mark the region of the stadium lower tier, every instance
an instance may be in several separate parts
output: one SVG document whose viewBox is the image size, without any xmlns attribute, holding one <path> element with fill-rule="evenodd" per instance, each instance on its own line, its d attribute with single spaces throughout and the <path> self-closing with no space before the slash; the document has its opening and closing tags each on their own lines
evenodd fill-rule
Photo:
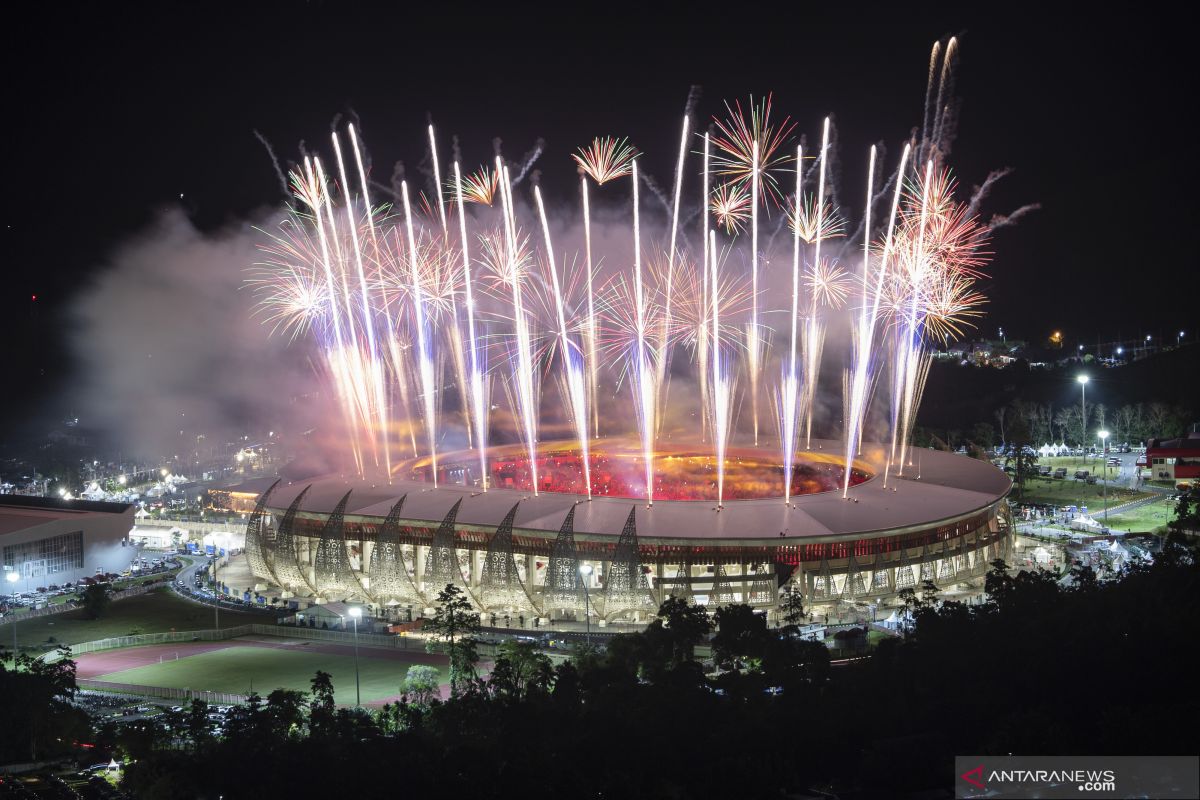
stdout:
<svg viewBox="0 0 1200 800">
<path fill-rule="evenodd" d="M 740 539 L 690 530 L 664 536 L 674 510 L 655 504 L 652 531 L 639 539 L 638 513 L 647 514 L 644 505 L 624 503 L 628 513 L 623 526 L 606 534 L 576 530 L 577 501 L 560 514 L 557 530 L 514 525 L 522 497 L 488 524 L 461 522 L 460 507 L 477 493 L 458 498 L 440 521 L 420 521 L 405 513 L 406 494 L 350 515 L 346 511 L 350 491 L 329 511 L 302 511 L 306 496 L 322 494 L 312 486 L 300 490 L 286 507 L 272 505 L 273 488 L 263 495 L 247 525 L 247 559 L 263 593 L 279 590 L 279 596 L 351 601 L 423 609 L 435 606 L 437 594 L 449 584 L 459 586 L 481 612 L 534 615 L 552 619 L 582 619 L 584 612 L 607 619 L 644 617 L 671 594 L 714 607 L 738 602 L 766 608 L 776 606 L 783 587 L 796 587 L 811 607 L 843 600 L 868 602 L 888 598 L 928 580 L 943 589 L 984 576 L 992 561 L 1009 557 L 1011 523 L 1004 494 L 967 513 L 900 528 L 853 533 Z"/>
</svg>

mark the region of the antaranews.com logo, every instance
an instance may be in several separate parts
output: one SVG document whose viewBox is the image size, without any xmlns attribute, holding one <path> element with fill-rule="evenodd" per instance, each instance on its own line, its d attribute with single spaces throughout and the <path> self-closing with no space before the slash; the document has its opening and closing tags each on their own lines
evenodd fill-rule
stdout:
<svg viewBox="0 0 1200 800">
<path fill-rule="evenodd" d="M 1126 756 L 1114 757 L 1092 756 L 961 756 L 956 758 L 955 797 L 960 798 L 1096 798 L 1140 796 L 1200 796 L 1200 757 L 1144 757 Z"/>
</svg>

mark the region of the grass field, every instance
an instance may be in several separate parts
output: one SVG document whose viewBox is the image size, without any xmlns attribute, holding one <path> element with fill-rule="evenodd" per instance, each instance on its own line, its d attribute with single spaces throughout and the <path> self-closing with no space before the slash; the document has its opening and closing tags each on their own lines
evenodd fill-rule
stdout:
<svg viewBox="0 0 1200 800">
<path fill-rule="evenodd" d="M 1024 502 L 1060 505 L 1087 505 L 1089 509 L 1102 507 L 1104 488 L 1101 484 L 1089 484 L 1084 481 L 1070 479 L 1029 478 L 1026 482 L 1023 495 L 1019 499 Z M 1149 492 L 1136 492 L 1109 486 L 1107 492 L 1109 507 L 1151 496 Z"/>
<path fill-rule="evenodd" d="M 47 642 L 51 636 L 59 643 L 69 644 L 137 633 L 155 633 L 176 630 L 210 629 L 214 627 L 213 608 L 185 600 L 166 587 L 143 595 L 111 603 L 103 616 L 96 620 L 87 620 L 83 609 L 17 622 L 17 638 L 23 649 L 38 647 L 51 650 L 55 645 Z M 258 622 L 269 623 L 274 619 L 271 615 L 236 612 L 223 608 L 220 612 L 220 626 L 225 628 Z M 13 631 L 6 625 L 0 628 L 0 640 L 10 646 Z"/>
<path fill-rule="evenodd" d="M 1104 465 L 1104 458 L 1098 457 L 1081 457 L 1064 456 L 1060 457 L 1039 457 L 1038 466 L 1048 465 L 1052 468 L 1065 467 L 1072 471 L 1079 469 L 1086 469 L 1098 475 Z M 1120 471 L 1115 467 L 1110 469 L 1110 475 L 1115 475 Z"/>
<path fill-rule="evenodd" d="M 1174 517 L 1175 503 L 1165 500 L 1142 506 L 1129 512 L 1118 515 L 1109 515 L 1108 525 L 1115 530 L 1137 533 L 1153 532 L 1157 528 L 1164 526 Z M 1103 519 L 1103 514 L 1095 516 L 1098 521 Z"/>
<path fill-rule="evenodd" d="M 160 648 L 167 659 L 160 664 L 153 664 L 97 676 L 101 680 L 123 683 L 246 694 L 252 689 L 265 697 L 275 687 L 307 691 L 317 669 L 327 672 L 332 676 L 337 703 L 352 706 L 355 701 L 355 660 L 352 654 L 337 654 L 315 651 L 299 645 L 288 649 L 237 645 L 193 655 L 183 655 L 175 661 L 172 657 L 177 648 L 168 645 Z M 387 658 L 379 657 L 379 652 L 363 647 L 360 651 L 359 669 L 362 703 L 381 702 L 400 693 L 400 687 L 411 663 L 428 663 L 429 658 L 422 653 L 411 661 L 389 651 Z M 441 666 L 442 683 L 449 681 L 446 668 Z"/>
</svg>

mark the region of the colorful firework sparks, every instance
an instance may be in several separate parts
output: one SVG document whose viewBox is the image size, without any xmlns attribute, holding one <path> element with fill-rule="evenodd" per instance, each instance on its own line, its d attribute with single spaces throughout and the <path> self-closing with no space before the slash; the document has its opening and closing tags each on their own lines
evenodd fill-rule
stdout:
<svg viewBox="0 0 1200 800">
<path fill-rule="evenodd" d="M 396 227 L 383 235 L 384 243 L 392 245 L 380 251 L 380 281 L 390 304 L 396 307 L 396 317 L 400 318 L 413 308 L 412 293 L 416 287 L 422 296 L 426 315 L 433 321 L 452 318 L 455 310 L 457 296 L 463 293 L 462 255 L 459 248 L 448 243 L 438 230 L 424 229 L 415 236 L 417 281 L 415 285 L 409 267 L 410 257 L 403 243 L 402 232 Z"/>
<path fill-rule="evenodd" d="M 713 155 L 714 174 L 740 185 L 748 184 L 754 175 L 754 144 L 758 146 L 758 169 L 764 195 L 777 205 L 782 202 L 783 196 L 774 173 L 791 159 L 782 148 L 796 125 L 787 117 L 777 126 L 771 122 L 772 97 L 769 93 L 764 101 L 758 105 L 750 98 L 749 115 L 744 113 L 739 100 L 731 107 L 726 103 L 729 120 L 712 119 L 718 134 L 711 139 L 718 152 Z"/>
<path fill-rule="evenodd" d="M 810 440 L 825 329 L 845 322 L 829 311 L 852 305 L 853 367 L 845 384 L 847 464 L 860 444 L 871 387 L 891 388 L 893 465 L 901 465 L 929 361 L 928 344 L 960 335 L 981 315 L 985 299 L 976 286 L 988 260 L 986 228 L 956 196 L 956 181 L 940 163 L 911 163 L 909 146 L 887 182 L 892 214 L 873 219 L 880 179 L 873 148 L 860 240 L 862 267 L 849 272 L 823 243 L 846 234 L 847 220 L 829 198 L 845 196 L 828 161 L 830 122 L 822 132 L 818 180 L 807 195 L 800 174 L 782 196 L 781 167 L 805 154 L 782 150 L 795 127 L 789 119 L 773 123 L 771 96 L 745 111 L 735 102 L 706 141 L 700 215 L 690 214 L 684 196 L 686 144 L 680 146 L 671 196 L 659 192 L 666 218 L 637 205 L 639 154 L 625 139 L 599 138 L 573 156 L 581 174 L 582 230 L 563 225 L 577 213 L 556 209 L 539 187 L 519 194 L 502 158 L 466 177 L 454 162 L 451 182 L 424 192 L 402 183 L 403 212 L 372 207 L 357 137 L 349 130 L 354 160 L 343 160 L 344 133 L 334 134 L 332 169 L 312 155 L 291 176 L 295 210 L 268 232 L 246 279 L 258 301 L 254 314 L 276 335 L 315 342 L 320 356 L 312 360 L 340 403 L 358 473 L 391 468 L 392 437 L 407 437 L 428 463 L 436 461 L 440 440 L 464 439 L 479 452 L 478 474 L 437 480 L 487 481 L 489 427 L 496 424 L 489 386 L 507 392 L 515 433 L 527 450 L 533 474 L 545 386 L 561 386 L 563 415 L 545 420 L 546 432 L 569 423 L 583 453 L 600 430 L 599 401 L 618 402 L 616 388 L 598 386 L 603 378 L 633 386 L 632 412 L 604 415 L 605 434 L 639 429 L 648 501 L 653 501 L 654 440 L 680 434 L 700 412 L 700 437 L 711 437 L 720 487 L 725 445 L 758 429 L 758 393 L 777 398 L 786 466 L 803 436 Z M 635 205 L 607 208 L 593 231 L 587 186 L 632 174 Z M 688 352 L 701 378 L 697 398 L 681 392 L 668 404 L 665 388 L 680 348 Z M 791 232 L 785 249 L 760 230 L 764 195 L 786 211 Z M 792 330 L 788 355 L 779 344 L 788 337 L 770 321 L 785 319 Z M 782 291 L 782 262 L 792 258 L 791 292 Z M 693 404 L 683 423 L 669 409 Z M 888 364 L 889 381 L 878 381 L 880 364 Z M 780 365 L 778 384 L 765 365 Z M 930 146 L 913 142 L 912 157 Z M 690 123 L 685 120 L 681 139 L 688 142 Z M 445 422 L 461 412 L 463 426 Z M 871 360 L 877 344 L 886 359 Z"/>
<path fill-rule="evenodd" d="M 463 176 L 461 189 L 464 203 L 472 203 L 488 206 L 492 206 L 499 188 L 499 177 L 497 172 L 486 166 L 481 166 L 476 172 Z M 457 185 L 451 180 L 446 183 L 447 190 L 452 194 L 457 191 Z"/>
<path fill-rule="evenodd" d="M 514 280 L 524 283 L 535 265 L 535 261 L 529 235 L 517 228 L 513 237 L 511 250 L 504 230 L 496 230 L 480 233 L 478 237 L 480 248 L 479 259 L 485 269 L 484 279 L 486 288 L 495 293 L 505 293 L 511 291 L 511 286 Z"/>
<path fill-rule="evenodd" d="M 274 333 L 281 334 L 292 340 L 310 332 L 313 327 L 326 319 L 325 312 L 328 302 L 326 288 L 319 273 L 319 244 L 313 240 L 311 227 L 307 219 L 290 217 L 282 221 L 279 234 L 262 231 L 270 240 L 259 247 L 264 256 L 251 270 L 247 282 L 252 288 L 258 300 L 256 313 L 271 326 Z"/>
<path fill-rule="evenodd" d="M 746 186 L 734 183 L 722 183 L 713 190 L 710 205 L 710 209 L 718 224 L 729 234 L 740 233 L 751 216 L 750 211 L 751 200 L 750 191 Z"/>
<path fill-rule="evenodd" d="M 596 137 L 590 146 L 579 149 L 577 153 L 572 155 L 580 170 L 601 185 L 611 180 L 631 174 L 633 167 L 633 162 L 640 154 L 625 138 L 617 139 L 613 137 Z"/>
<path fill-rule="evenodd" d="M 829 309 L 838 309 L 842 307 L 850 295 L 852 287 L 852 279 L 846 271 L 828 258 L 822 258 L 819 262 L 809 267 L 805 275 L 805 284 L 816 305 Z"/>
<path fill-rule="evenodd" d="M 793 197 L 786 200 L 786 208 L 790 230 L 797 234 L 804 243 L 813 244 L 818 238 L 825 239 L 838 238 L 844 235 L 845 221 L 829 201 L 825 201 L 823 209 L 818 210 L 815 196 L 806 193 L 798 204 Z"/>
<path fill-rule="evenodd" d="M 727 321 L 719 330 L 723 345 L 733 349 L 743 343 L 741 326 L 728 321 L 742 319 L 751 309 L 751 290 L 746 275 L 725 274 L 719 278 L 716 295 L 711 297 L 711 281 L 705 281 L 701 266 L 689 259 L 677 256 L 674 266 L 674 284 L 675 300 L 669 321 L 671 345 L 682 344 L 694 349 L 711 334 L 711 315 L 715 304 L 718 315 Z M 670 264 L 668 253 L 657 251 L 647 260 L 646 273 L 653 296 L 661 296 Z M 661 309 L 654 312 L 661 324 Z"/>
</svg>

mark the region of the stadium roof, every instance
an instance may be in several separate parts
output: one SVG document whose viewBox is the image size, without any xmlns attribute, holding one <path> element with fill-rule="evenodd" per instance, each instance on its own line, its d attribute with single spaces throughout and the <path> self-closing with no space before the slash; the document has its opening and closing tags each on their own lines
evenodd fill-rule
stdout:
<svg viewBox="0 0 1200 800">
<path fill-rule="evenodd" d="M 345 510 L 347 517 L 385 518 L 400 496 L 408 495 L 401 516 L 404 523 L 438 524 L 458 500 L 463 500 L 455 523 L 460 527 L 495 528 L 515 503 L 520 503 L 513 527 L 518 531 L 557 532 L 572 504 L 576 507 L 574 535 L 619 536 L 630 510 L 636 509 L 638 538 L 695 545 L 696 541 L 770 539 L 777 545 L 781 537 L 840 537 L 852 534 L 879 534 L 969 516 L 1004 498 L 1012 485 L 1007 476 L 990 463 L 938 451 L 918 450 L 904 477 L 889 476 L 886 489 L 881 474 L 851 489 L 847 500 L 838 491 L 795 496 L 790 507 L 780 498 L 728 501 L 720 512 L 708 501 L 657 501 L 648 509 L 644 501 L 627 498 L 593 498 L 561 493 L 532 493 L 508 489 L 492 489 L 485 493 L 470 487 L 446 484 L 436 489 L 424 482 L 396 481 L 388 486 L 333 476 L 279 485 L 270 501 L 271 509 L 284 510 L 306 486 L 312 485 L 300 508 L 302 515 L 328 515 L 348 490 L 351 494 Z"/>
<path fill-rule="evenodd" d="M 11 534 L 56 520 L 103 515 L 112 515 L 130 513 L 134 507 L 130 504 L 83 500 L 70 500 L 20 495 L 0 495 L 0 535 Z"/>
</svg>

